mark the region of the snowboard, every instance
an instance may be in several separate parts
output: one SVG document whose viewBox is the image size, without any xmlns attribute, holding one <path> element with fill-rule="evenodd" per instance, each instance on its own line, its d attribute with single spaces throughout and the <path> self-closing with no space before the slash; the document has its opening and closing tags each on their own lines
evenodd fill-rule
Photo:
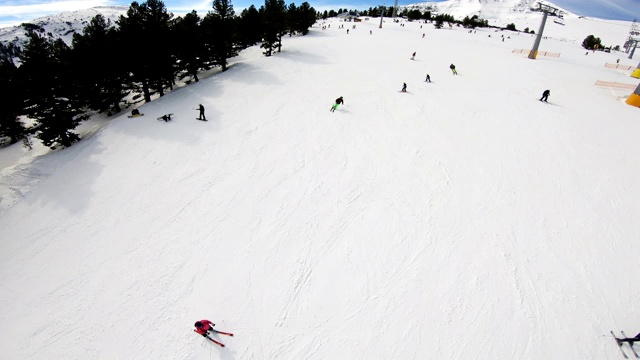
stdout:
<svg viewBox="0 0 640 360">
<path fill-rule="evenodd" d="M 195 119 L 198 120 L 203 121 L 207 121 L 209 120 L 203 119 L 205 120 L 197 118 Z"/>
<path fill-rule="evenodd" d="M 132 118 L 144 116 L 145 115 L 141 113 L 139 114 L 133 115 L 129 115 L 128 118 Z"/>
</svg>

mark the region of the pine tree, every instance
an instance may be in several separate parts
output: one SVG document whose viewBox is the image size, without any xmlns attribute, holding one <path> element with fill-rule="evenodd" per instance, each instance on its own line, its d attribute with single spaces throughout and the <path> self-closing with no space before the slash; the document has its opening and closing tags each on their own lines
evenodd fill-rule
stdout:
<svg viewBox="0 0 640 360">
<path fill-rule="evenodd" d="M 71 50 L 60 38 L 54 42 L 32 32 L 28 34 L 29 42 L 25 47 L 21 59 L 22 65 L 19 69 L 22 78 L 29 84 L 25 91 L 26 114 L 37 121 L 37 130 L 36 137 L 42 141 L 44 145 L 53 148 L 59 146 L 68 147 L 79 140 L 79 136 L 73 131 L 81 121 L 87 118 L 78 101 L 78 95 L 74 91 L 74 85 L 70 74 L 72 70 L 70 64 Z"/>
<path fill-rule="evenodd" d="M 235 13 L 230 0 L 213 0 L 213 12 L 207 14 L 204 21 L 207 34 L 206 42 L 210 43 L 211 56 L 215 64 L 221 67 L 222 71 L 226 71 L 228 67 L 228 59 L 237 55 L 238 53 L 236 46 L 238 39 L 235 19 L 234 21 Z"/>
<path fill-rule="evenodd" d="M 23 101 L 22 96 L 22 87 L 24 83 L 18 78 L 18 70 L 14 63 L 10 60 L 4 59 L 0 59 L 0 110 L 0 137 L 8 137 L 11 144 L 18 142 L 26 135 L 26 130 L 23 124 L 18 117 L 23 110 L 21 106 Z"/>
<path fill-rule="evenodd" d="M 128 74 L 124 68 L 121 54 L 117 50 L 118 39 L 116 30 L 111 23 L 100 14 L 95 16 L 83 30 L 83 34 L 74 34 L 72 45 L 73 49 L 73 73 L 78 81 L 78 87 L 82 90 L 83 98 L 89 107 L 100 112 L 117 112 L 121 111 L 120 105 L 128 93 L 125 89 L 125 84 L 128 80 Z"/>
<path fill-rule="evenodd" d="M 173 13 L 168 13 L 163 2 L 159 0 L 149 0 L 140 5 L 136 1 L 132 2 L 126 16 L 120 16 L 118 22 L 125 51 L 129 56 L 131 70 L 135 81 L 139 82 L 146 102 L 151 102 L 151 88 L 163 96 L 165 86 L 172 86 L 176 70 L 175 59 L 173 55 L 175 44 L 168 44 L 167 40 L 170 36 L 170 27 L 173 17 Z"/>
<path fill-rule="evenodd" d="M 317 16 L 316 10 L 307 2 L 303 2 L 298 8 L 293 2 L 289 6 L 286 13 L 287 25 L 287 29 L 290 35 L 293 34 L 298 34 L 307 35 L 310 27 L 316 22 Z"/>
<path fill-rule="evenodd" d="M 241 42 L 244 47 L 250 46 L 260 42 L 262 35 L 262 18 L 260 13 L 253 4 L 248 8 L 243 10 L 241 14 L 240 21 L 240 32 Z"/>
<path fill-rule="evenodd" d="M 284 0 L 265 0 L 265 5 L 261 7 L 261 11 L 263 19 L 263 34 L 261 47 L 265 49 L 265 56 L 271 56 L 273 51 L 277 48 L 280 53 L 282 45 L 281 40 L 286 29 L 285 6 Z"/>
<path fill-rule="evenodd" d="M 172 36 L 176 44 L 176 54 L 180 62 L 180 70 L 185 72 L 180 78 L 188 76 L 192 76 L 195 82 L 199 82 L 198 73 L 200 69 L 206 68 L 206 61 L 202 29 L 200 23 L 202 21 L 195 10 L 182 17 L 178 18 L 172 27 Z"/>
</svg>

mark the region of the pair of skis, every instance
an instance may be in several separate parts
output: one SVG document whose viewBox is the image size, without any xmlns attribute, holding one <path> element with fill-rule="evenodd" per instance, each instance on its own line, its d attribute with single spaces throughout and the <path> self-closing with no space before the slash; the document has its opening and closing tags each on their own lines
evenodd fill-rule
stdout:
<svg viewBox="0 0 640 360">
<path fill-rule="evenodd" d="M 235 335 L 232 333 L 224 332 L 213 329 L 208 330 L 219 334 L 228 336 L 232 337 Z M 221 347 L 225 347 L 226 346 L 222 343 L 212 338 L 207 334 L 205 337 Z"/>
<path fill-rule="evenodd" d="M 624 358 L 628 359 L 628 357 L 624 350 L 623 351 L 622 342 L 619 338 L 616 337 L 613 331 L 611 331 L 611 334 L 615 340 L 620 349 L 621 352 L 624 357 Z M 636 358 L 640 358 L 640 355 L 636 352 L 631 343 L 630 342 L 630 347 Z M 627 338 L 626 333 L 625 335 L 624 331 L 621 331 L 622 336 L 625 338 Z"/>
</svg>

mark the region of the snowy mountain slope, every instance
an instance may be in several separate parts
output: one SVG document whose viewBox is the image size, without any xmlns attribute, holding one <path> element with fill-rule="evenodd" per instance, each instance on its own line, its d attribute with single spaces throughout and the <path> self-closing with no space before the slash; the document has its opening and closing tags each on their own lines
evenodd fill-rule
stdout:
<svg viewBox="0 0 640 360">
<path fill-rule="evenodd" d="M 515 24 L 517 29 L 522 31 L 526 28 L 538 32 L 543 14 L 537 11 L 539 0 L 504 0 L 500 1 L 486 0 L 449 0 L 441 2 L 424 2 L 407 5 L 402 7 L 410 9 L 430 10 L 434 13 L 449 14 L 458 19 L 462 19 L 467 16 L 471 17 L 475 15 L 488 21 L 489 25 L 503 27 L 511 23 Z M 544 31 L 545 35 L 563 41 L 569 41 L 580 44 L 590 34 L 601 38 L 604 44 L 615 46 L 624 44 L 631 26 L 629 21 L 605 20 L 589 17 L 578 16 L 550 2 L 544 1 L 542 3 L 558 8 L 562 12 L 565 25 L 560 25 L 553 22 L 553 17 L 549 17 Z M 617 27 L 615 31 L 609 31 L 608 27 Z M 609 34 L 618 34 L 614 37 L 609 37 Z"/>
<path fill-rule="evenodd" d="M 568 11 L 557 6 L 550 2 L 534 0 L 448 0 L 440 2 L 423 2 L 402 6 L 402 8 L 415 9 L 423 9 L 432 11 L 433 13 L 448 14 L 461 19 L 466 16 L 470 17 L 474 15 L 487 20 L 508 20 L 512 18 L 517 18 L 534 13 L 538 13 L 539 3 L 547 4 L 559 9 L 565 16 L 572 17 L 578 17 Z"/>
<path fill-rule="evenodd" d="M 102 15 L 114 24 L 120 15 L 126 15 L 129 6 L 106 6 L 104 7 L 95 7 L 87 9 L 60 13 L 35 19 L 27 23 L 35 25 L 43 29 L 44 34 L 51 34 L 50 36 L 54 38 L 62 38 L 67 44 L 71 44 L 74 33 L 82 33 L 85 26 L 89 24 L 90 20 L 98 14 Z M 23 46 L 28 38 L 26 38 L 27 30 L 23 25 L 0 28 L 0 42 L 4 44 L 12 43 Z"/>
<path fill-rule="evenodd" d="M 531 60 L 510 51 L 532 46 L 532 36 L 480 29 L 472 35 L 462 28 L 439 30 L 417 23 L 385 24 L 382 30 L 373 18 L 347 33 L 335 19 L 325 32 L 315 26 L 307 37 L 284 38 L 284 52 L 266 59 L 256 47 L 241 53 L 227 72 L 184 87 L 140 108 L 146 116 L 130 120 L 124 114 L 70 149 L 39 155 L 30 171 L 43 177 L 11 207 L 0 210 L 0 324 L 0 358 L 327 359 L 614 359 L 621 355 L 608 330 L 638 331 L 639 318 L 633 310 L 639 294 L 633 280 L 639 276 L 640 192 L 637 188 L 640 126 L 638 111 L 622 102 L 629 92 L 594 87 L 595 79 L 633 83 L 627 72 L 607 69 L 602 65 L 624 57 L 618 53 L 589 53 L 572 42 L 544 39 L 540 49 L 562 52 L 561 57 Z M 236 333 L 235 338 L 218 338 L 229 345 L 223 349 L 192 333 L 192 323 L 210 317 L 220 329 Z M 209 122 L 195 121 L 197 103 L 205 104 Z M 343 95 L 346 103 L 334 113 L 328 112 L 334 98 Z M 544 89 L 551 89 L 551 105 L 537 101 Z M 176 114 L 172 123 L 155 120 L 167 111 Z M 603 37 L 624 37 L 614 26 Z M 459 75 L 453 76 L 447 66 L 455 62 Z M 397 92 L 405 81 L 410 93 Z M 423 83 L 428 72 L 433 82 Z"/>
</svg>

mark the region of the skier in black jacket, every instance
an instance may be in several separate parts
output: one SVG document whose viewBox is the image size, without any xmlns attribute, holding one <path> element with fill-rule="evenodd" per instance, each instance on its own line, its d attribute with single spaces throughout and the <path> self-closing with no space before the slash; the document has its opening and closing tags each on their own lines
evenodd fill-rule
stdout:
<svg viewBox="0 0 640 360">
<path fill-rule="evenodd" d="M 540 97 L 540 101 L 548 102 L 547 101 L 547 100 L 550 94 L 550 90 L 545 90 L 543 93 L 541 99 Z"/>
</svg>

